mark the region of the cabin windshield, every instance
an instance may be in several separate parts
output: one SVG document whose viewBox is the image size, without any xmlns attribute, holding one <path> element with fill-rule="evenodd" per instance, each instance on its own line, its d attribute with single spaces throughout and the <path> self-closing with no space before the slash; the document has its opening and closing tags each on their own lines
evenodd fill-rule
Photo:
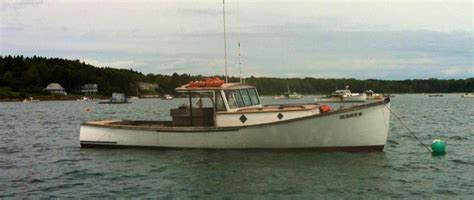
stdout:
<svg viewBox="0 0 474 200">
<path fill-rule="evenodd" d="M 261 104 L 260 103 L 259 99 L 255 88 L 245 88 L 247 89 L 242 89 L 226 90 L 224 91 L 230 109 L 240 108 L 245 107 L 257 105 Z"/>
<path fill-rule="evenodd" d="M 225 111 L 226 109 L 223 98 L 222 98 L 221 94 L 222 93 L 216 92 L 216 110 L 219 111 Z"/>
<path fill-rule="evenodd" d="M 256 93 L 256 89 L 252 88 L 253 89 L 247 89 L 248 92 L 250 96 L 252 104 L 255 105 L 259 105 L 260 103 L 257 92 Z"/>
</svg>

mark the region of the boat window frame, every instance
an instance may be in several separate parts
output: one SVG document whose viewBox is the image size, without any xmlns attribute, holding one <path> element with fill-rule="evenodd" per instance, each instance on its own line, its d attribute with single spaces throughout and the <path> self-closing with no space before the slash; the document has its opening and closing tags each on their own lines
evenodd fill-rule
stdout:
<svg viewBox="0 0 474 200">
<path fill-rule="evenodd" d="M 244 107 L 248 107 L 253 105 L 252 102 L 250 95 L 247 90 L 248 89 L 239 89 L 243 100 L 244 106 Z M 247 98 L 244 98 L 244 93 L 245 93 Z M 246 101 L 247 99 L 247 103 Z"/>
<path fill-rule="evenodd" d="M 215 106 L 216 111 L 226 111 L 227 109 L 225 101 L 226 102 L 222 96 L 220 92 L 215 92 L 216 98 L 215 96 L 216 101 Z M 219 103 L 219 102 L 222 104 L 221 106 Z"/>
<path fill-rule="evenodd" d="M 239 108 L 245 107 L 245 104 L 243 99 L 242 94 L 241 94 L 239 89 L 233 89 L 235 90 L 230 90 L 234 96 L 235 99 L 238 107 Z M 238 95 L 238 96 L 236 95 L 237 93 Z"/>
<path fill-rule="evenodd" d="M 244 108 L 259 106 L 260 106 L 262 101 L 261 100 L 258 94 L 258 92 L 256 88 L 236 88 L 234 89 L 224 89 L 219 92 L 222 96 L 223 97 L 225 102 L 226 108 L 229 111 L 236 110 Z M 246 98 L 246 100 L 243 99 Z"/>
<path fill-rule="evenodd" d="M 234 94 L 233 90 L 224 90 L 225 98 L 226 96 L 227 103 L 229 107 L 229 109 L 235 109 L 239 108 L 239 106 L 237 102 L 237 100 Z"/>
<path fill-rule="evenodd" d="M 260 105 L 260 100 L 258 94 L 256 90 L 256 88 L 250 88 L 246 89 L 248 93 L 251 100 L 252 105 Z M 250 92 L 251 91 L 253 92 Z M 251 94 L 252 93 L 254 94 Z"/>
</svg>

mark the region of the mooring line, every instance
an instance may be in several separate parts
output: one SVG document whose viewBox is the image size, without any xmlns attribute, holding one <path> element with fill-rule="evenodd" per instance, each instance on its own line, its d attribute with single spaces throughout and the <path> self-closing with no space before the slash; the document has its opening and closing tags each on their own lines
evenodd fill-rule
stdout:
<svg viewBox="0 0 474 200">
<path fill-rule="evenodd" d="M 388 109 L 402 125 L 403 126 L 408 130 L 408 132 L 412 134 L 419 142 L 421 144 L 431 153 L 432 153 L 431 149 L 425 144 L 424 144 L 418 136 L 412 131 L 411 130 L 408 126 L 406 126 L 400 118 L 386 105 L 388 104 L 384 104 Z"/>
</svg>

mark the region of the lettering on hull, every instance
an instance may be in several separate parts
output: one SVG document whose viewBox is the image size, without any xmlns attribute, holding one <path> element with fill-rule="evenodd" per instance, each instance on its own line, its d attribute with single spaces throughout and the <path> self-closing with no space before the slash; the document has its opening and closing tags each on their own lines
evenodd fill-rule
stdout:
<svg viewBox="0 0 474 200">
<path fill-rule="evenodd" d="M 355 113 L 350 113 L 342 115 L 340 115 L 340 119 L 346 119 L 355 117 L 359 117 L 362 116 L 362 112 L 353 112 Z"/>
</svg>

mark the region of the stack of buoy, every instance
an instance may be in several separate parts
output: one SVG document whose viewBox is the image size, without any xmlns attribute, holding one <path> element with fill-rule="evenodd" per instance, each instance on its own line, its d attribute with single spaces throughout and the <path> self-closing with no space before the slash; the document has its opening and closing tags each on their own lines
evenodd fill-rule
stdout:
<svg viewBox="0 0 474 200">
<path fill-rule="evenodd" d="M 320 113 L 326 113 L 330 111 L 331 109 L 332 108 L 328 105 L 322 105 L 318 107 L 320 108 L 319 109 Z"/>
<path fill-rule="evenodd" d="M 219 87 L 226 82 L 218 77 L 212 78 L 206 77 L 201 81 L 193 81 L 189 82 L 188 87 L 189 88 L 193 88 L 210 87 Z"/>
</svg>

